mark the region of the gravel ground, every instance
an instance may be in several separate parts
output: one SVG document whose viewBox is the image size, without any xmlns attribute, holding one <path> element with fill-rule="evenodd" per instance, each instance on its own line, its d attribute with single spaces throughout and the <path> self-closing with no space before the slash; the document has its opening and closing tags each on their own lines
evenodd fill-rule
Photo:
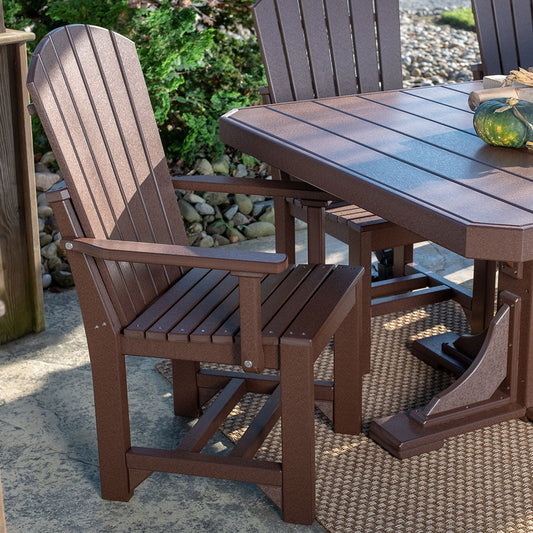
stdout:
<svg viewBox="0 0 533 533">
<path fill-rule="evenodd" d="M 452 28 L 451 26 L 437 23 L 439 14 L 444 10 L 470 6 L 470 1 L 453 0 L 453 4 L 443 5 L 444 1 L 400 0 L 401 14 L 402 52 L 404 87 L 408 87 L 467 81 L 472 79 L 471 66 L 480 62 L 478 43 L 475 32 Z"/>
<path fill-rule="evenodd" d="M 471 0 L 452 0 L 449 3 L 444 0 L 400 0 L 400 9 L 405 10 L 429 9 L 427 10 L 441 9 L 446 10 L 461 7 L 471 7 Z"/>
</svg>

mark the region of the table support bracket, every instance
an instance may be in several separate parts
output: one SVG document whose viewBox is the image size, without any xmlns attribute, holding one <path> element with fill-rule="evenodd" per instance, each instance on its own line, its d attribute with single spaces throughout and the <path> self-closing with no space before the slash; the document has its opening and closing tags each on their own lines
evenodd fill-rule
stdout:
<svg viewBox="0 0 533 533">
<path fill-rule="evenodd" d="M 418 342 L 414 352 L 434 367 L 442 366 L 459 375 L 458 379 L 449 387 L 435 396 L 425 407 L 373 421 L 370 426 L 370 436 L 396 457 L 402 459 L 440 448 L 446 438 L 524 415 L 526 409 L 517 403 L 518 365 L 518 330 L 520 310 L 520 298 L 506 291 L 500 294 L 500 308 L 486 331 L 478 335 L 458 337 L 448 333 L 433 339 L 429 342 Z M 431 348 L 439 347 L 434 355 L 430 356 Z"/>
</svg>

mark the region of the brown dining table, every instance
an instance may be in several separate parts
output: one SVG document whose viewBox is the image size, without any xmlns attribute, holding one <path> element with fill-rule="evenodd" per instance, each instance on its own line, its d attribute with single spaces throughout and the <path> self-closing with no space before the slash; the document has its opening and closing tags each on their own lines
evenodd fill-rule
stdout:
<svg viewBox="0 0 533 533">
<path fill-rule="evenodd" d="M 498 262 L 498 301 L 495 313 L 486 330 L 479 335 L 458 337 L 453 344 L 436 342 L 434 365 L 438 366 L 444 344 L 460 358 L 466 353 L 470 357 L 468 366 L 449 388 L 438 394 L 424 407 L 372 421 L 369 435 L 396 457 L 405 458 L 440 447 L 448 437 L 514 418 L 533 418 L 533 155 L 529 150 L 489 146 L 478 138 L 473 127 L 473 113 L 468 105 L 469 92 L 483 88 L 481 82 L 462 83 L 248 107 L 229 111 L 220 119 L 220 134 L 223 142 L 339 198 L 362 207 L 464 257 Z"/>
</svg>

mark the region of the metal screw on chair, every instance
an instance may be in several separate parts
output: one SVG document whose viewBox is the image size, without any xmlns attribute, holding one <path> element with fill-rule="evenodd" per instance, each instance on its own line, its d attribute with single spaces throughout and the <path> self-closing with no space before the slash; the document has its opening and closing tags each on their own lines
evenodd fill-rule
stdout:
<svg viewBox="0 0 533 533">
<path fill-rule="evenodd" d="M 247 368 L 251 368 L 253 366 L 253 362 L 249 360 L 245 360 L 244 362 L 244 366 Z"/>
<path fill-rule="evenodd" d="M 73 248 L 73 244 L 70 242 L 66 242 L 65 247 L 68 250 L 72 250 Z"/>
</svg>

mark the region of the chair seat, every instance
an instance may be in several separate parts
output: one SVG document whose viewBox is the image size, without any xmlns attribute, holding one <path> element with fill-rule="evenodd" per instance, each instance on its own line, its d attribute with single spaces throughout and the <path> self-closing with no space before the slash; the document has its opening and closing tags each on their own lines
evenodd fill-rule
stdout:
<svg viewBox="0 0 533 533">
<path fill-rule="evenodd" d="M 190 270 L 169 289 L 152 303 L 133 321 L 123 330 L 124 340 L 169 341 L 176 344 L 179 352 L 179 344 L 196 343 L 203 345 L 207 343 L 230 349 L 220 353 L 233 353 L 232 361 L 225 357 L 219 362 L 237 362 L 240 327 L 239 296 L 238 279 L 227 271 L 194 268 Z M 269 368 L 278 368 L 278 345 L 283 342 L 324 342 L 324 331 L 335 331 L 335 316 L 329 316 L 338 305 L 342 306 L 362 268 L 345 265 L 321 265 L 293 265 L 281 274 L 263 276 L 261 284 L 262 314 L 262 342 L 265 347 L 272 346 L 273 350 L 264 352 Z M 169 356 L 167 342 L 160 342 L 164 350 L 163 356 Z"/>
</svg>

